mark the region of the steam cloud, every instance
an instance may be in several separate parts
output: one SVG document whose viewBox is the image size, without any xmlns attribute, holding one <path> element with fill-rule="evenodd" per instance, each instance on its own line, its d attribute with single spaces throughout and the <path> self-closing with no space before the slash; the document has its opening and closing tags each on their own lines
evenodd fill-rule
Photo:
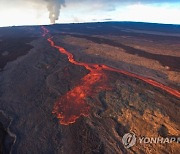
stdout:
<svg viewBox="0 0 180 154">
<path fill-rule="evenodd" d="M 65 0 L 0 0 L 0 6 L 3 6 L 4 4 L 8 5 L 10 4 L 16 6 L 18 9 L 18 5 L 21 6 L 26 5 L 30 3 L 34 4 L 38 4 L 38 6 L 43 7 L 41 6 L 45 4 L 47 7 L 49 12 L 49 16 L 51 23 L 55 23 L 56 20 L 58 20 L 60 14 L 60 10 L 62 6 L 65 6 Z M 67 5 L 71 5 L 76 4 L 74 3 L 80 4 L 84 3 L 84 6 L 87 7 L 88 7 L 88 3 L 91 7 L 93 1 L 94 4 L 103 4 L 101 5 L 105 7 L 109 6 L 113 6 L 111 5 L 112 3 L 115 7 L 119 5 L 132 4 L 139 2 L 143 4 L 163 3 L 172 3 L 179 2 L 179 0 L 95 0 L 97 1 L 89 0 L 68 0 L 66 1 Z"/>
<path fill-rule="evenodd" d="M 54 24 L 56 20 L 60 19 L 59 18 L 61 6 L 65 6 L 65 0 L 44 0 L 47 2 L 47 6 L 49 13 L 49 18 L 52 24 L 53 23 Z"/>
</svg>

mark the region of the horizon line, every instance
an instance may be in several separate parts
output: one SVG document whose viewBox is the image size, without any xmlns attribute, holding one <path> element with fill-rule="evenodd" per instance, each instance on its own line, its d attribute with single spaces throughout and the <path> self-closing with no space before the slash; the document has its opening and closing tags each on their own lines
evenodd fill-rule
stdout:
<svg viewBox="0 0 180 154">
<path fill-rule="evenodd" d="M 39 24 L 33 25 L 29 24 L 25 25 L 27 24 L 23 25 L 16 25 L 4 26 L 0 26 L 0 28 L 15 27 L 23 27 L 28 26 L 26 27 L 30 26 L 28 27 L 35 26 L 44 26 L 59 25 L 64 25 L 68 24 L 66 25 L 73 24 L 83 24 L 98 23 L 111 23 L 115 22 L 124 23 L 138 23 L 153 24 L 168 25 L 176 26 L 180 26 L 180 24 L 166 23 L 161 23 L 151 22 L 135 21 L 119 21 L 114 20 L 110 21 L 91 21 L 87 22 L 89 21 L 85 22 L 72 22 L 68 23 L 70 22 L 65 23 L 61 23 L 47 24 Z"/>
</svg>

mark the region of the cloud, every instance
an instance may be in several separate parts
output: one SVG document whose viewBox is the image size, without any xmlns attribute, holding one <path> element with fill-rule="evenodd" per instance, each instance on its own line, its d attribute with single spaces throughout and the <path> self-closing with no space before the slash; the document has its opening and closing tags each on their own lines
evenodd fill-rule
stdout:
<svg viewBox="0 0 180 154">
<path fill-rule="evenodd" d="M 62 6 L 65 6 L 65 2 L 67 7 L 73 10 L 74 12 L 81 10 L 84 8 L 84 12 L 90 13 L 94 14 L 92 13 L 96 11 L 107 12 L 111 12 L 116 11 L 117 7 L 122 6 L 130 5 L 131 4 L 135 4 L 139 3 L 144 4 L 169 3 L 167 4 L 171 3 L 180 2 L 179 0 L 94 0 L 96 1 L 92 0 L 0 0 L 0 8 L 4 9 L 5 8 L 11 8 L 9 7 L 19 8 L 20 6 L 26 8 L 30 7 L 34 7 L 34 10 L 38 9 L 37 10 L 37 11 L 43 7 L 47 6 L 47 11 L 49 11 L 49 18 L 51 22 L 51 23 L 55 23 L 56 20 L 58 20 Z"/>
<path fill-rule="evenodd" d="M 90 0 L 66 0 L 67 4 L 70 3 L 82 3 L 87 2 L 92 4 L 95 3 L 104 3 L 108 4 L 119 3 L 168 3 L 179 2 L 179 0 L 98 0 L 94 1 Z"/>
<path fill-rule="evenodd" d="M 12 6 L 17 7 L 22 6 L 26 7 L 33 6 L 38 9 L 39 8 L 40 8 L 45 5 L 46 5 L 47 9 L 49 12 L 49 18 L 51 22 L 51 23 L 55 23 L 56 20 L 58 20 L 60 14 L 60 10 L 62 6 L 65 6 L 65 0 L 0 0 L 0 7 L 6 6 L 7 7 Z"/>
<path fill-rule="evenodd" d="M 47 6 L 49 13 L 49 18 L 51 22 L 51 23 L 55 23 L 56 20 L 58 20 L 60 13 L 61 6 L 65 6 L 65 0 L 44 0 L 47 2 Z"/>
<path fill-rule="evenodd" d="M 107 19 L 102 19 L 105 21 L 112 21 L 112 18 L 105 18 Z"/>
</svg>

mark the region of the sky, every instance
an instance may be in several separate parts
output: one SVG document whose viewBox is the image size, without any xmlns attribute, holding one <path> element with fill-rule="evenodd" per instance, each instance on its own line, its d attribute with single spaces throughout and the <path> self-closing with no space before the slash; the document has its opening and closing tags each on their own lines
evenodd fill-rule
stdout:
<svg viewBox="0 0 180 154">
<path fill-rule="evenodd" d="M 71 23 L 90 22 L 113 21 L 126 21 L 149 22 L 157 23 L 176 24 L 180 24 L 180 0 L 0 0 L 0 27 L 6 26 L 31 25 L 35 25 L 50 24 L 55 22 L 58 23 Z"/>
</svg>

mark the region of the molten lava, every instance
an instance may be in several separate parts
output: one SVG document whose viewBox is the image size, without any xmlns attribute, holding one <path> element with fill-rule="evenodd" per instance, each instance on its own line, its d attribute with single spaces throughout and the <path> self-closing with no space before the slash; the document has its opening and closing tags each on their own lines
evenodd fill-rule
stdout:
<svg viewBox="0 0 180 154">
<path fill-rule="evenodd" d="M 41 26 L 41 27 L 43 31 L 43 35 L 41 36 L 45 37 L 49 32 L 50 31 L 43 26 Z"/>
<path fill-rule="evenodd" d="M 101 66 L 96 64 L 88 64 L 80 62 L 75 61 L 73 55 L 63 48 L 59 46 L 55 45 L 56 44 L 52 41 L 52 37 L 47 39 L 51 46 L 59 50 L 60 53 L 67 55 L 69 62 L 76 65 L 83 66 L 88 70 L 91 72 L 81 79 L 80 84 L 68 92 L 63 96 L 59 98 L 59 99 L 55 104 L 54 108 L 53 113 L 56 114 L 58 119 L 60 119 L 60 123 L 66 125 L 73 123 L 82 115 L 87 116 L 89 111 L 89 107 L 86 102 L 86 98 L 92 96 L 96 96 L 94 95 L 104 89 L 105 90 L 111 89 L 110 88 L 107 83 L 107 77 L 105 73 L 103 71 Z"/>
<path fill-rule="evenodd" d="M 105 85 L 107 85 L 107 79 L 106 75 L 102 72 L 91 72 L 81 79 L 80 84 L 68 92 L 63 96 L 59 98 L 54 107 L 53 113 L 56 114 L 59 119 L 61 124 L 67 125 L 70 123 L 74 123 L 81 115 L 86 116 L 88 115 L 90 109 L 86 102 L 86 98 L 92 96 L 93 96 L 97 93 L 105 89 L 109 89 L 109 87 Z"/>
<path fill-rule="evenodd" d="M 67 55 L 69 62 L 73 64 L 85 67 L 89 72 L 88 74 L 81 79 L 80 84 L 75 87 L 71 90 L 67 92 L 64 96 L 60 97 L 55 104 L 53 111 L 54 115 L 55 113 L 57 117 L 60 121 L 60 124 L 67 125 L 71 123 L 73 123 L 81 116 L 88 116 L 89 111 L 90 107 L 89 106 L 86 102 L 87 97 L 92 97 L 94 96 L 102 90 L 107 90 L 111 89 L 109 85 L 108 84 L 108 78 L 104 70 L 113 71 L 111 72 L 116 72 L 132 77 L 143 81 L 155 87 L 157 87 L 179 98 L 180 98 L 180 92 L 176 90 L 157 82 L 151 79 L 147 78 L 128 72 L 107 66 L 105 65 L 91 64 L 80 62 L 78 62 L 75 60 L 73 55 L 62 47 L 55 45 L 54 40 L 53 42 L 53 37 L 48 37 L 48 41 L 52 47 L 58 49 L 60 53 Z M 44 37 L 48 35 L 49 31 L 49 30 L 42 26 L 43 34 Z"/>
</svg>

